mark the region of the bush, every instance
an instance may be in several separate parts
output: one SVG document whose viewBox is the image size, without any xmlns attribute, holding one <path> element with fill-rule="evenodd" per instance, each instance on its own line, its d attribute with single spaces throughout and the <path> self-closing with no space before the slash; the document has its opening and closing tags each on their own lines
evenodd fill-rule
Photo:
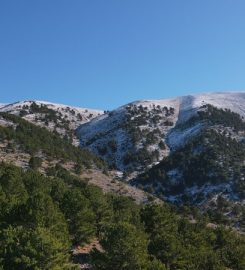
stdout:
<svg viewBox="0 0 245 270">
<path fill-rule="evenodd" d="M 35 170 L 39 169 L 42 165 L 42 159 L 38 157 L 31 157 L 29 161 L 29 167 L 34 170 Z"/>
</svg>

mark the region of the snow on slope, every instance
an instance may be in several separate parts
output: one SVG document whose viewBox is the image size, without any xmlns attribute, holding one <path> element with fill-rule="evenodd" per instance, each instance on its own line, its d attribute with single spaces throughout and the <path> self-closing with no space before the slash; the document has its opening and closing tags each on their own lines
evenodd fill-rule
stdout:
<svg viewBox="0 0 245 270">
<path fill-rule="evenodd" d="M 18 114 L 23 108 L 23 106 L 31 106 L 31 104 L 35 102 L 37 105 L 42 106 L 40 105 L 45 105 L 50 109 L 52 109 L 56 111 L 60 111 L 63 115 L 68 115 L 67 111 L 70 110 L 74 110 L 76 114 L 81 113 L 84 118 L 85 119 L 81 122 L 85 122 L 88 120 L 104 113 L 103 111 L 77 107 L 75 107 L 67 105 L 54 103 L 43 101 L 31 100 L 27 100 L 29 101 L 22 101 L 9 104 L 0 104 L 0 112 L 10 112 L 14 114 Z"/>
<path fill-rule="evenodd" d="M 0 104 L 0 112 L 7 112 L 18 115 L 25 109 L 27 111 L 21 116 L 25 119 L 38 125 L 43 126 L 51 130 L 55 130 L 63 136 L 69 135 L 75 144 L 79 143 L 75 136 L 71 135 L 73 131 L 77 129 L 81 146 L 87 147 L 98 154 L 98 147 L 101 151 L 109 143 L 116 141 L 117 151 L 109 151 L 107 156 L 101 155 L 116 163 L 117 167 L 123 170 L 125 166 L 121 166 L 125 155 L 129 148 L 135 147 L 135 152 L 143 148 L 146 142 L 146 137 L 150 135 L 154 137 L 156 142 L 146 146 L 148 152 L 159 151 L 159 157 L 157 162 L 169 153 L 169 149 L 174 149 L 182 145 L 192 137 L 198 134 L 204 127 L 201 123 L 185 129 L 186 130 L 176 128 L 178 124 L 183 123 L 196 113 L 204 104 L 210 104 L 219 108 L 226 108 L 238 113 L 245 118 L 245 92 L 238 93 L 232 92 L 226 92 L 222 93 L 216 93 L 192 95 L 170 99 L 154 100 L 145 100 L 132 102 L 108 113 L 102 111 L 83 108 L 73 107 L 61 104 L 57 104 L 44 101 L 23 101 L 10 104 Z M 45 120 L 46 114 L 37 112 L 31 112 L 30 107 L 34 103 L 41 107 L 43 105 L 56 112 L 57 120 Z M 124 127 L 126 122 L 132 125 L 141 136 L 141 140 L 135 143 L 130 138 L 128 129 Z M 128 119 L 129 108 L 135 108 L 139 110 Z M 146 119 L 145 123 L 139 123 L 135 120 L 143 115 Z M 174 113 L 168 115 L 163 108 L 174 108 Z M 159 145 L 160 141 L 165 144 L 165 149 L 160 150 Z M 167 125 L 165 124 L 166 120 L 173 124 Z M 157 122 L 152 120 L 158 116 Z M 145 109 L 140 111 L 140 107 Z M 133 152 L 128 153 L 133 155 Z"/>
<path fill-rule="evenodd" d="M 127 107 L 132 105 L 133 106 L 137 106 L 137 107 L 141 106 L 146 107 L 150 110 L 155 106 L 168 107 L 174 107 L 177 111 L 177 115 L 178 113 L 179 103 L 179 99 L 168 99 L 164 100 L 145 100 L 133 102 L 120 107 L 119 108 L 114 110 L 110 113 L 105 114 L 98 117 L 94 119 L 86 125 L 81 126 L 78 130 L 78 131 L 81 136 L 81 140 L 84 141 L 91 139 L 99 132 L 107 133 L 111 130 L 115 129 L 115 128 L 122 123 L 120 122 L 125 120 L 125 115 L 127 112 Z"/>
<path fill-rule="evenodd" d="M 232 218 L 237 227 L 239 225 L 241 212 L 234 214 L 232 210 L 234 206 L 244 205 L 244 190 L 243 186 L 244 178 L 244 144 L 239 142 L 245 141 L 245 130 L 240 118 L 235 115 L 224 111 L 219 111 L 208 106 L 202 107 L 208 104 L 219 109 L 228 109 L 244 118 L 245 116 L 245 92 L 241 93 L 223 93 L 203 94 L 181 97 L 179 99 L 179 112 L 178 119 L 175 126 L 167 133 L 167 143 L 171 150 L 171 156 L 165 161 L 163 160 L 158 166 L 154 166 L 151 170 L 131 180 L 132 185 L 140 186 L 174 203 L 190 203 L 207 210 L 212 209 L 224 214 L 232 212 Z M 230 202 L 225 206 L 220 207 L 219 201 L 221 199 Z M 192 118 L 199 110 L 205 112 L 198 117 Z M 193 140 L 185 149 L 178 148 Z M 204 135 L 197 138 L 198 134 Z"/>
<path fill-rule="evenodd" d="M 178 125 L 183 123 L 196 114 L 199 109 L 204 105 L 209 104 L 220 109 L 228 109 L 234 112 L 239 114 L 245 118 L 245 93 L 229 92 L 223 93 L 217 93 L 203 94 L 184 96 L 179 98 L 180 105 L 179 106 L 179 113 L 178 120 L 176 124 Z M 194 136 L 198 135 L 205 127 L 205 124 L 201 123 L 197 123 L 196 125 L 182 129 L 175 128 L 170 131 L 167 138 L 168 146 L 173 150 L 185 144 L 185 142 Z"/>
<path fill-rule="evenodd" d="M 153 108 L 153 106 L 157 106 L 164 107 L 164 106 L 169 107 L 173 107 L 178 110 L 178 109 L 180 105 L 180 101 L 178 97 L 176 98 L 169 99 L 153 100 L 144 100 L 136 101 L 129 104 L 140 106 L 141 105 L 145 107 L 145 106 L 149 108 Z M 123 106 L 124 107 L 128 105 Z"/>
<path fill-rule="evenodd" d="M 196 113 L 198 109 L 204 105 L 209 104 L 215 107 L 222 109 L 228 109 L 239 114 L 245 118 L 245 92 L 215 92 L 213 93 L 208 93 L 191 95 L 179 97 L 171 99 L 153 100 L 146 100 L 133 102 L 132 104 L 141 105 L 150 107 L 159 105 L 161 106 L 174 107 L 179 113 L 178 117 L 178 121 L 185 121 L 187 120 Z"/>
<path fill-rule="evenodd" d="M 222 109 L 230 109 L 230 110 L 239 114 L 244 117 L 245 117 L 245 92 L 220 92 L 216 93 L 212 93 L 192 95 L 180 97 L 180 110 L 179 121 L 185 121 L 196 113 L 197 110 L 202 106 L 206 104 L 209 104 L 215 107 Z"/>
<path fill-rule="evenodd" d="M 136 158 L 137 160 L 141 159 L 138 165 L 134 165 L 139 169 L 143 166 L 147 166 L 143 159 L 151 158 L 153 152 L 156 156 L 153 163 L 158 162 L 158 160 L 167 155 L 168 149 L 164 148 L 160 150 L 158 145 L 161 141 L 164 142 L 164 136 L 177 120 L 179 104 L 179 99 L 170 99 L 168 100 L 146 100 L 133 102 L 123 106 L 111 112 L 98 117 L 78 128 L 77 132 L 80 139 L 81 146 L 86 147 L 105 158 L 110 164 L 115 164 L 118 169 L 124 170 L 127 166 L 125 159 Z M 133 139 L 135 143 L 132 143 L 132 137 L 135 138 L 140 133 L 144 134 L 145 138 L 141 138 Z M 112 143 L 116 145 L 116 150 L 112 151 L 110 150 L 110 146 Z M 173 124 L 165 125 L 166 121 Z M 174 112 L 169 109 L 174 108 Z M 150 140 L 154 140 L 154 142 L 150 142 Z"/>
<path fill-rule="evenodd" d="M 103 111 L 83 108 L 73 107 L 67 105 L 59 104 L 43 101 L 33 101 L 22 101 L 10 104 L 6 104 L 0 107 L 0 112 L 6 112 L 20 116 L 26 120 L 30 122 L 46 128 L 52 131 L 56 130 L 60 134 L 63 136 L 68 136 L 73 143 L 73 144 L 77 145 L 80 143 L 74 135 L 74 130 L 79 126 L 104 113 Z"/>
<path fill-rule="evenodd" d="M 153 100 L 146 100 L 138 101 L 131 103 L 138 106 L 142 105 L 151 108 L 158 105 L 162 107 L 166 106 L 175 108 L 175 111 L 178 112 L 178 123 L 182 121 L 186 121 L 196 113 L 200 107 L 205 106 L 203 105 L 209 104 L 220 109 L 228 109 L 234 112 L 239 114 L 245 118 L 245 92 L 216 92 L 212 93 L 208 93 L 191 95 L 179 97 L 171 99 Z M 128 105 L 126 105 L 119 108 L 120 109 L 124 108 Z"/>
<path fill-rule="evenodd" d="M 145 124 L 135 124 L 134 119 L 140 116 L 141 112 L 137 114 L 133 114 L 129 121 L 142 131 L 147 129 L 147 132 L 156 133 L 157 128 L 160 132 L 157 142 L 148 146 L 147 150 L 159 150 L 159 140 L 167 144 L 167 149 L 164 151 L 159 151 L 159 161 L 168 154 L 168 147 L 174 149 L 182 145 L 192 137 L 196 135 L 205 127 L 202 123 L 184 129 L 179 129 L 175 128 L 177 124 L 183 123 L 196 114 L 199 109 L 205 104 L 209 104 L 218 108 L 229 109 L 234 112 L 238 113 L 245 118 L 245 93 L 225 92 L 223 93 L 216 93 L 192 95 L 170 99 L 154 100 L 147 100 L 137 101 L 123 106 L 111 112 L 98 117 L 78 128 L 78 135 L 80 139 L 81 145 L 86 147 L 98 154 L 98 148 L 105 148 L 109 141 L 116 141 L 117 149 L 114 153 L 102 154 L 101 156 L 109 161 L 114 161 L 119 169 L 123 170 L 122 161 L 123 163 L 123 155 L 131 148 L 133 143 L 123 125 L 127 120 L 128 107 L 147 108 L 147 120 Z M 165 107 L 170 108 L 174 108 L 174 113 L 170 116 L 166 117 L 165 112 L 161 110 Z M 141 133 L 142 139 L 135 147 L 137 151 L 144 143 L 146 133 Z M 163 117 L 155 126 L 151 120 L 156 116 Z M 171 121 L 173 125 L 168 126 L 164 125 L 166 119 Z M 160 108 L 160 113 L 154 113 L 157 108 Z"/>
</svg>

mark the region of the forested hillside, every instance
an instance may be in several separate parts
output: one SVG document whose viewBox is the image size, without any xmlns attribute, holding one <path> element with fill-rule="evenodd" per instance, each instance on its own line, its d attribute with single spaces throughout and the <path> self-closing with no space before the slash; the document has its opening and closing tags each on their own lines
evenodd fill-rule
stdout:
<svg viewBox="0 0 245 270">
<path fill-rule="evenodd" d="M 67 106 L 69 105 L 57 104 L 48 102 L 40 101 L 33 101 L 30 100 L 26 101 L 22 101 L 9 104 L 1 105 L 0 103 L 0 112 L 3 112 L 14 115 L 19 116 L 29 122 L 39 126 L 44 127 L 50 131 L 54 131 L 62 137 L 71 142 L 72 144 L 77 145 L 79 144 L 74 132 L 76 128 L 80 125 L 89 121 L 95 117 L 103 113 L 103 111 Z"/>
<path fill-rule="evenodd" d="M 0 160 L 27 169 L 31 168 L 48 175 L 55 175 L 59 169 L 67 170 L 71 173 L 83 179 L 102 188 L 104 192 L 113 192 L 119 194 L 123 194 L 132 197 L 135 201 L 140 202 L 146 201 L 153 196 L 148 195 L 143 191 L 126 184 L 118 181 L 117 174 L 113 171 L 109 171 L 107 165 L 104 161 L 87 150 L 72 145 L 70 141 L 60 137 L 56 132 L 52 132 L 45 128 L 37 126 L 18 116 L 6 113 L 0 113 Z"/>
<path fill-rule="evenodd" d="M 244 237 L 221 227 L 215 229 L 207 227 L 208 217 L 196 215 L 196 222 L 190 222 L 187 218 L 181 217 L 168 205 L 137 205 L 129 198 L 103 194 L 98 188 L 89 185 L 68 174 L 59 173 L 54 177 L 46 177 L 32 170 L 25 172 L 19 168 L 1 163 L 0 168 L 0 269 L 9 270 L 38 269 L 80 269 L 72 261 L 69 251 L 74 244 L 82 244 L 97 238 L 101 244 L 101 250 L 94 250 L 90 255 L 90 263 L 94 269 L 147 270 L 182 269 L 217 270 L 226 268 L 239 270 L 243 270 L 245 266 L 245 242 Z"/>
<path fill-rule="evenodd" d="M 245 145 L 244 141 L 245 129 L 245 123 L 239 114 L 226 110 L 216 108 L 210 105 L 206 105 L 201 108 L 197 115 L 191 118 L 187 121 L 176 125 L 172 133 L 180 133 L 191 127 L 202 124 L 199 131 L 187 141 L 172 150 L 169 156 L 164 159 L 157 165 L 153 167 L 133 180 L 132 183 L 138 186 L 172 202 L 180 204 L 191 204 L 198 205 L 204 209 L 212 210 L 215 220 L 232 225 L 244 230 L 244 224 L 245 210 L 244 206 L 245 194 L 244 178 L 245 176 Z"/>
<path fill-rule="evenodd" d="M 2 143 L 6 143 L 8 151 L 22 150 L 32 156 L 38 156 L 44 159 L 56 159 L 65 161 L 69 160 L 74 162 L 80 166 L 88 167 L 94 165 L 96 165 L 101 168 L 106 165 L 101 159 L 92 154 L 86 150 L 83 150 L 77 147 L 73 146 L 70 142 L 63 139 L 56 133 L 51 133 L 46 129 L 42 127 L 37 126 L 25 120 L 18 116 L 6 113 L 0 113 L 0 120 L 2 121 L 2 125 L 0 125 L 0 138 Z"/>
<path fill-rule="evenodd" d="M 245 270 L 245 241 L 243 232 L 245 228 L 244 186 L 245 170 L 245 153 L 244 94 L 215 94 L 210 96 L 189 96 L 168 100 L 135 102 L 99 116 L 101 112 L 76 108 L 72 109 L 63 105 L 45 104 L 38 102 L 25 102 L 1 106 L 0 115 L 0 269 L 5 270 L 50 270 L 92 269 L 100 270 Z M 75 146 L 75 128 L 79 126 L 81 120 L 82 124 L 77 131 L 82 147 Z"/>
</svg>

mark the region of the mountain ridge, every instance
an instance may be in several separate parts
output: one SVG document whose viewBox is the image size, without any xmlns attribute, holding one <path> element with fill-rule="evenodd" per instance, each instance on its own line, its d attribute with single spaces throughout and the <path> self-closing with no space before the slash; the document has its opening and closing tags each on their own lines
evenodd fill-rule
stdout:
<svg viewBox="0 0 245 270">
<path fill-rule="evenodd" d="M 140 130 L 147 129 L 152 132 L 154 123 L 145 123 L 145 120 L 148 120 L 154 117 L 159 123 L 155 124 L 156 129 L 162 129 L 159 138 L 164 136 L 169 138 L 164 141 L 166 149 L 173 148 L 177 145 L 182 143 L 181 134 L 174 134 L 174 136 L 168 137 L 170 131 L 179 124 L 185 122 L 191 117 L 196 115 L 198 110 L 204 105 L 209 104 L 219 108 L 229 109 L 235 113 L 239 113 L 241 117 L 245 117 L 245 110 L 244 106 L 245 102 L 245 93 L 234 92 L 232 93 L 223 92 L 225 93 L 218 92 L 220 93 L 190 95 L 171 99 L 153 100 L 144 100 L 132 102 L 118 108 L 110 112 L 97 117 L 86 123 L 78 128 L 77 133 L 80 138 L 80 142 L 83 147 L 87 147 L 101 156 L 105 158 L 105 155 L 100 147 L 109 141 L 111 139 L 105 140 L 100 138 L 94 139 L 97 137 L 104 137 L 111 133 L 110 137 L 120 145 L 121 141 L 125 140 L 128 145 L 130 145 L 130 140 L 125 132 L 125 128 L 122 128 L 123 123 L 127 120 L 129 124 L 135 125 L 131 128 L 139 127 Z M 122 163 L 122 157 L 117 157 L 115 161 L 110 157 L 106 157 L 109 162 L 115 163 L 120 169 L 124 170 Z M 140 111 L 131 113 L 130 119 L 127 119 L 128 109 L 132 107 L 139 108 L 146 108 L 149 112 Z M 169 109 L 173 107 L 172 115 L 169 115 L 168 111 L 164 112 L 160 110 L 165 109 Z M 160 153 L 160 159 L 165 155 Z M 190 130 L 189 133 L 193 133 L 195 130 Z M 119 159 L 121 159 L 120 164 L 117 165 Z M 138 116 L 139 122 L 135 121 Z M 144 120 L 142 114 L 146 115 Z M 114 133 L 117 128 L 118 132 Z M 165 128 L 163 128 L 164 122 L 165 124 Z M 179 135 L 179 140 L 176 139 Z M 160 143 L 160 138 L 157 142 Z M 142 136 L 146 136 L 144 133 Z M 153 144 L 155 148 L 157 147 Z"/>
<path fill-rule="evenodd" d="M 175 126 L 179 125 L 195 115 L 200 108 L 206 104 L 210 104 L 218 108 L 225 108 L 240 114 L 242 118 L 245 117 L 245 109 L 243 105 L 245 102 L 245 92 L 216 92 L 209 93 L 189 95 L 167 99 L 149 100 L 140 100 L 129 103 L 111 111 L 104 111 L 70 106 L 48 102 L 47 101 L 29 100 L 21 101 L 9 104 L 2 104 L 0 107 L 0 112 L 6 112 L 19 115 L 28 121 L 58 132 L 62 136 L 67 136 L 76 146 L 80 143 L 82 147 L 86 147 L 97 154 L 106 159 L 121 170 L 125 170 L 123 164 L 123 157 L 117 156 L 115 161 L 110 153 L 110 158 L 105 157 L 104 153 L 104 149 L 97 149 L 96 136 L 106 133 L 106 137 L 113 129 L 117 129 L 118 123 L 123 123 L 126 119 L 130 125 L 132 121 L 135 126 L 145 130 L 148 128 L 151 134 L 148 134 L 149 140 L 154 139 L 154 130 L 146 125 L 152 125 L 152 123 L 145 124 L 135 123 L 137 119 L 127 119 L 125 116 L 129 107 L 143 107 L 148 109 L 151 114 L 145 117 L 149 119 L 154 116 L 154 121 L 158 121 L 164 112 L 158 112 L 152 107 L 167 108 L 173 108 L 172 116 L 166 115 L 165 123 L 168 127 L 160 128 L 159 138 L 164 136 L 167 139 L 158 140 L 162 145 L 164 151 L 160 151 L 160 158 L 156 157 L 154 162 L 157 162 L 169 153 L 170 149 L 178 147 L 192 134 L 199 132 L 200 126 L 193 127 L 185 132 L 171 132 Z M 123 128 L 112 137 L 119 144 L 122 140 L 130 146 L 131 140 Z M 151 152 L 158 147 L 153 144 L 149 146 Z M 159 124 L 155 124 L 155 132 L 159 132 Z M 139 116 L 143 112 L 139 112 L 135 118 Z M 162 127 L 165 121 L 160 121 Z M 30 108 L 35 106 L 34 111 Z M 46 110 L 42 108 L 37 107 L 46 107 Z M 91 140 L 95 142 L 90 144 Z M 140 119 L 141 122 L 145 120 Z M 78 134 L 79 140 L 77 139 Z"/>
<path fill-rule="evenodd" d="M 217 203 L 223 199 L 230 205 L 221 211 L 223 215 L 229 216 L 236 207 L 243 210 L 245 191 L 244 183 L 245 171 L 245 145 L 245 92 L 217 92 L 219 93 L 190 95 L 170 99 L 134 101 L 111 111 L 101 111 L 75 108 L 60 104 L 36 101 L 25 101 L 7 105 L 0 107 L 0 112 L 19 116 L 33 124 L 44 127 L 58 135 L 70 143 L 90 151 L 101 158 L 109 164 L 109 171 L 113 172 L 114 177 L 165 200 L 180 204 L 188 202 L 203 209 L 218 208 Z M 242 228 L 242 214 L 245 210 L 236 211 L 234 221 Z M 8 126 L 8 122 L 3 118 L 0 123 L 3 126 Z"/>
</svg>

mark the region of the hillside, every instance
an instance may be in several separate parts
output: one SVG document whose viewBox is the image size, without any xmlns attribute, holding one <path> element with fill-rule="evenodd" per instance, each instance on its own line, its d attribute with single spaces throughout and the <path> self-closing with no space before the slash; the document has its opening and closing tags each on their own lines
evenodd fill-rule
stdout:
<svg viewBox="0 0 245 270">
<path fill-rule="evenodd" d="M 78 179 L 85 180 L 90 184 L 100 187 L 105 192 L 132 197 L 138 203 L 144 203 L 153 198 L 150 194 L 118 180 L 117 172 L 113 171 L 109 172 L 107 164 L 100 158 L 91 153 L 87 149 L 82 149 L 73 145 L 67 140 L 59 136 L 58 132 L 52 132 L 48 129 L 43 127 L 37 126 L 16 115 L 0 112 L 0 162 L 4 162 L 18 166 L 27 170 L 31 168 L 39 171 L 46 175 L 56 175 L 59 170 L 70 173 L 77 176 Z"/>
<path fill-rule="evenodd" d="M 176 123 L 179 109 L 179 101 L 177 100 L 169 100 L 162 102 L 150 101 L 134 102 L 107 113 L 93 120 L 86 124 L 80 126 L 77 131 L 81 146 L 89 149 L 103 158 L 111 164 L 111 166 L 125 172 L 130 172 L 139 171 L 143 168 L 157 162 L 169 154 L 169 150 L 166 144 L 165 139 L 168 133 Z"/>
<path fill-rule="evenodd" d="M 180 97 L 166 100 L 150 100 L 133 102 L 110 112 L 103 112 L 38 101 L 28 101 L 0 105 L 0 204 L 1 211 L 0 234 L 0 269 L 60 269 L 69 270 L 83 268 L 88 269 L 163 270 L 188 269 L 193 270 L 244 269 L 245 193 L 245 93 L 217 93 L 201 95 Z M 69 251 L 73 246 L 72 257 Z"/>
<path fill-rule="evenodd" d="M 108 162 L 112 167 L 122 171 L 125 177 L 131 184 L 156 195 L 163 199 L 179 204 L 194 204 L 206 211 L 213 210 L 215 221 L 220 220 L 244 230 L 245 204 L 245 188 L 244 184 L 245 170 L 244 166 L 245 162 L 245 93 L 213 93 L 199 95 L 179 97 L 174 99 L 165 100 L 137 101 L 98 117 L 80 126 L 77 131 L 82 146 L 88 149 Z"/>
<path fill-rule="evenodd" d="M 197 134 L 202 130 L 203 123 L 197 121 L 195 125 L 189 125 L 184 128 L 184 124 L 191 118 L 197 115 L 197 112 L 207 104 L 209 104 L 220 109 L 227 109 L 239 114 L 241 117 L 245 117 L 245 93 L 216 93 L 212 94 L 198 95 L 179 97 L 174 99 L 137 101 L 121 107 L 96 118 L 87 123 L 80 126 L 77 131 L 81 146 L 89 149 L 104 159 L 111 164 L 111 166 L 128 173 L 139 172 L 161 161 L 164 157 L 168 156 L 171 150 L 185 144 L 191 138 Z M 181 131 L 179 128 L 182 125 Z"/>
<path fill-rule="evenodd" d="M 222 227 L 214 229 L 209 227 L 207 217 L 200 215 L 196 215 L 196 221 L 191 223 L 186 217 L 180 217 L 175 210 L 166 204 L 162 205 L 157 204 L 138 205 L 128 198 L 109 195 L 105 195 L 98 189 L 74 178 L 68 174 L 60 174 L 54 177 L 46 177 L 34 171 L 25 172 L 16 167 L 1 163 L 0 168 L 0 265 L 3 270 L 20 270 L 24 269 L 37 270 L 47 269 L 52 270 L 61 269 L 65 270 L 86 269 L 105 270 L 109 269 L 146 270 L 173 270 L 178 269 L 219 270 L 226 269 L 243 270 L 245 263 L 244 259 L 245 243 L 244 237 Z M 83 246 L 87 243 L 97 243 L 91 253 L 82 253 L 80 258 L 82 265 L 75 264 L 78 259 L 76 253 L 71 256 L 70 251 L 72 246 Z"/>
<path fill-rule="evenodd" d="M 102 111 L 83 108 L 73 107 L 66 105 L 47 102 L 41 101 L 22 101 L 9 104 L 0 104 L 0 112 L 4 112 L 22 117 L 24 119 L 34 124 L 39 126 L 44 127 L 51 131 L 55 131 L 62 136 L 74 144 L 78 146 L 79 142 L 74 134 L 74 130 L 79 126 L 104 113 Z"/>
<path fill-rule="evenodd" d="M 226 196 L 229 200 L 243 202 L 244 187 L 242 180 L 244 176 L 243 164 L 244 160 L 243 143 L 244 139 L 245 93 L 213 93 L 179 97 L 173 99 L 137 101 L 123 106 L 115 110 L 106 112 L 70 107 L 65 105 L 36 101 L 26 101 L 1 105 L 0 112 L 6 112 L 36 125 L 43 127 L 64 139 L 68 143 L 78 144 L 79 137 L 81 147 L 90 151 L 109 163 L 110 170 L 118 170 L 119 172 L 113 172 L 113 177 L 120 177 L 130 181 L 130 183 L 171 201 L 177 203 L 183 202 L 182 197 L 188 202 L 191 196 L 191 203 L 204 205 L 218 194 L 223 194 L 227 189 Z M 28 167 L 28 161 L 33 154 L 23 153 L 29 155 L 24 163 L 19 157 L 21 153 L 14 155 L 9 153 L 5 156 L 5 160 L 16 158 L 21 166 Z M 198 164 L 203 167 L 205 156 L 205 152 L 208 158 L 212 152 L 214 165 L 206 165 L 206 170 L 201 173 L 196 169 Z M 163 164 L 171 162 L 172 162 L 168 169 L 159 169 Z M 57 142 L 57 153 L 64 143 Z M 196 160 L 192 162 L 192 155 L 198 151 L 199 155 L 194 155 Z M 184 162 L 179 157 L 180 153 L 186 158 Z M 185 170 L 185 174 L 181 171 L 179 162 Z M 6 125 L 6 120 L 2 119 L 0 124 Z M 182 190 L 178 195 L 177 192 L 182 184 Z M 196 179 L 192 181 L 192 175 L 196 175 Z M 77 165 L 78 161 L 73 159 L 73 163 Z M 157 173 L 163 177 L 158 180 Z M 224 152 L 224 149 L 231 149 L 231 151 Z M 214 169 L 213 176 L 209 176 Z M 32 140 L 39 141 L 38 137 Z M 66 167 L 76 166 L 70 164 Z M 143 181 L 142 177 L 148 179 Z M 44 144 L 41 139 L 40 144 Z M 7 145 L 11 148 L 11 143 Z M 38 153 L 42 155 L 46 153 Z"/>
</svg>

